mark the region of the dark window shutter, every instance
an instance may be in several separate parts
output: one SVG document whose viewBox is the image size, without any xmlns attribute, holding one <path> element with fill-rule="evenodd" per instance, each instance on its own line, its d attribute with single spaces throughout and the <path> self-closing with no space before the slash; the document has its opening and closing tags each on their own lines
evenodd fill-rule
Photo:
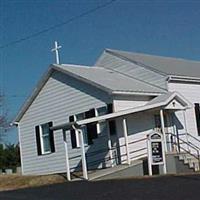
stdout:
<svg viewBox="0 0 200 200">
<path fill-rule="evenodd" d="M 198 134 L 200 137 L 200 105 L 197 103 L 195 103 L 195 110 L 196 120 L 197 126 Z"/>
<path fill-rule="evenodd" d="M 77 147 L 76 134 L 74 129 L 72 129 L 70 130 L 71 142 L 72 148 L 76 148 Z M 74 122 L 75 120 L 74 121 L 74 116 L 70 116 L 69 118 L 69 122 Z"/>
<path fill-rule="evenodd" d="M 116 124 L 115 120 L 110 120 L 109 123 L 109 127 L 110 135 L 115 135 L 116 133 Z M 107 112 L 108 114 L 113 113 L 113 104 L 111 103 L 112 104 L 107 104 Z"/>
<path fill-rule="evenodd" d="M 36 126 L 35 129 L 36 137 L 37 151 L 38 155 L 42 155 L 41 148 L 40 134 L 39 126 Z"/>
<path fill-rule="evenodd" d="M 88 141 L 88 145 L 93 144 L 93 139 L 96 139 L 98 137 L 97 130 L 97 125 L 93 123 L 94 124 L 88 124 L 86 125 L 87 129 L 87 135 Z M 92 109 L 86 112 L 85 113 L 85 117 L 86 119 L 90 118 L 95 117 L 95 109 Z"/>
<path fill-rule="evenodd" d="M 51 150 L 52 153 L 55 152 L 55 148 L 54 137 L 53 130 L 50 130 L 50 126 L 51 128 L 53 125 L 53 123 L 51 122 L 48 123 L 49 127 L 49 137 Z"/>
<path fill-rule="evenodd" d="M 108 113 L 113 113 L 113 104 L 111 103 L 109 104 L 107 104 L 107 113 L 110 114 Z"/>
<path fill-rule="evenodd" d="M 115 135 L 116 133 L 116 124 L 115 120 L 111 120 L 110 122 L 109 120 L 109 127 L 110 135 Z"/>
</svg>

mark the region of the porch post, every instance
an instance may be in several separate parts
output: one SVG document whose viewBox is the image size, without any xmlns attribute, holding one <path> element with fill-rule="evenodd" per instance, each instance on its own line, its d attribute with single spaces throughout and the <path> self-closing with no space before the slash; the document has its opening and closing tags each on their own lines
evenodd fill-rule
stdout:
<svg viewBox="0 0 200 200">
<path fill-rule="evenodd" d="M 88 180 L 87 165 L 85 153 L 85 148 L 84 144 L 83 131 L 80 129 L 78 129 L 79 136 L 81 149 L 82 163 L 83 177 L 87 180 Z"/>
<path fill-rule="evenodd" d="M 167 147 L 166 140 L 165 127 L 164 120 L 163 109 L 161 109 L 160 112 L 161 123 L 161 127 L 163 135 L 164 141 L 165 152 L 167 152 Z"/>
<path fill-rule="evenodd" d="M 189 145 L 188 132 L 187 127 L 186 114 L 186 110 L 183 110 L 184 123 L 185 127 L 184 125 L 186 137 L 187 144 L 187 148 L 190 153 L 190 149 L 188 143 Z"/>
<path fill-rule="evenodd" d="M 130 160 L 129 145 L 128 139 L 127 128 L 126 120 L 127 119 L 123 118 L 123 126 L 124 134 L 125 142 L 127 157 L 127 164 L 130 165 L 131 161 Z"/>
<path fill-rule="evenodd" d="M 175 119 L 174 114 L 172 120 L 173 118 L 173 127 L 174 133 L 176 136 L 175 141 L 176 139 L 176 146 L 175 144 L 176 148 L 176 151 L 180 153 L 180 149 L 179 136 L 175 122 L 174 117 Z"/>
<path fill-rule="evenodd" d="M 168 134 L 167 139 L 169 151 L 172 152 L 172 145 L 171 136 L 172 135 Z M 170 125 L 171 124 L 170 121 L 170 115 L 168 112 L 166 116 L 167 118 L 167 124 Z M 171 129 L 171 127 L 169 128 Z M 171 132 L 173 131 L 169 131 Z"/>
<path fill-rule="evenodd" d="M 114 162 L 113 158 L 112 149 L 112 143 L 110 133 L 109 124 L 107 120 L 107 125 L 108 129 L 107 133 L 108 135 L 108 145 L 109 155 L 110 159 L 111 167 L 114 167 L 114 163 L 112 162 Z"/>
<path fill-rule="evenodd" d="M 64 145 L 65 149 L 66 163 L 67 178 L 68 181 L 72 180 L 71 179 L 70 170 L 69 161 L 68 148 L 67 144 L 65 131 L 63 130 Z"/>
</svg>

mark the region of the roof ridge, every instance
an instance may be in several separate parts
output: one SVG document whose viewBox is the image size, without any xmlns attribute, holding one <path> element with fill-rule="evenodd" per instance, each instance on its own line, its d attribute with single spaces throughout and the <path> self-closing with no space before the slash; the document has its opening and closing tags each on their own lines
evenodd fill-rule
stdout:
<svg viewBox="0 0 200 200">
<path fill-rule="evenodd" d="M 114 52 L 117 53 L 116 51 L 121 52 L 136 54 L 141 55 L 148 56 L 152 56 L 161 58 L 166 59 L 172 59 L 182 61 L 192 62 L 196 63 L 200 63 L 200 60 L 194 60 L 178 57 L 178 58 L 176 57 L 166 56 L 151 54 L 146 53 L 134 52 L 119 50 L 112 49 L 106 48 L 105 51 L 110 51 L 114 53 Z"/>
<path fill-rule="evenodd" d="M 96 68 L 101 69 L 101 67 L 100 66 L 90 65 L 92 66 L 84 65 L 70 64 L 54 64 L 52 65 L 57 66 L 70 67 L 75 67 L 79 68 L 77 67 L 84 68 Z"/>
</svg>

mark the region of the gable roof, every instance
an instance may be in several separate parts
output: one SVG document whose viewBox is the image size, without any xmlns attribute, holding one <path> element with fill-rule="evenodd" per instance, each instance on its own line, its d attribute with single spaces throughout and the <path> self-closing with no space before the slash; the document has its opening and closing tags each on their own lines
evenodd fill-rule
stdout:
<svg viewBox="0 0 200 200">
<path fill-rule="evenodd" d="M 55 64 L 50 66 L 46 73 L 43 76 L 28 99 L 26 101 L 15 118 L 14 122 L 19 122 L 22 117 L 26 111 L 38 95 L 42 88 L 49 78 L 54 71 L 58 71 L 62 73 L 66 74 L 79 80 L 94 86 L 103 90 L 110 94 L 126 94 L 124 93 L 133 94 L 142 94 L 146 93 L 148 95 L 153 95 L 155 96 L 166 92 L 165 90 L 155 87 L 134 79 L 108 69 L 105 69 L 101 67 L 94 67 L 75 65 L 64 64 L 60 65 Z"/>
<path fill-rule="evenodd" d="M 195 61 L 178 58 L 165 57 L 138 53 L 122 51 L 109 49 L 106 49 L 105 52 L 109 53 L 118 57 L 123 57 L 123 58 L 133 62 L 133 63 L 145 66 L 150 69 L 161 74 L 170 75 L 184 76 L 200 78 L 200 61 Z"/>
<path fill-rule="evenodd" d="M 160 95 L 156 97 L 146 104 L 147 105 L 151 105 L 163 102 L 168 102 L 165 104 L 170 104 L 168 103 L 174 99 L 181 103 L 184 108 L 185 106 L 185 110 L 187 108 L 191 108 L 192 106 L 191 102 L 190 102 L 182 95 L 178 92 L 168 92 L 168 93 L 161 95 Z"/>
<path fill-rule="evenodd" d="M 54 64 L 53 68 L 63 72 L 78 79 L 88 83 L 106 91 L 110 93 L 115 93 L 119 92 L 126 93 L 124 92 L 132 93 L 130 92 L 137 93 L 165 93 L 166 91 L 162 89 L 153 86 L 138 80 L 119 73 L 115 71 L 96 66 L 92 67 L 85 66 L 71 65 L 67 64 L 57 65 Z"/>
</svg>

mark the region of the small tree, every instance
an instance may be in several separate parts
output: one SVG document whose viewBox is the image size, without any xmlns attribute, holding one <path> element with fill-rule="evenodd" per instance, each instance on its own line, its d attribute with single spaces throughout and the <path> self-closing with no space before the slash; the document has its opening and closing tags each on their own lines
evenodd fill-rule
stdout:
<svg viewBox="0 0 200 200">
<path fill-rule="evenodd" d="M 5 160 L 4 151 L 3 144 L 0 144 L 0 169 L 4 169 L 5 167 L 4 162 L 5 164 Z"/>
<path fill-rule="evenodd" d="M 7 147 L 4 150 L 4 162 L 6 163 L 4 163 L 6 168 L 9 168 L 14 169 L 19 166 L 19 152 L 18 145 L 10 144 L 5 146 Z"/>
<path fill-rule="evenodd" d="M 7 111 L 4 110 L 3 105 L 4 99 L 4 95 L 1 95 L 0 93 L 0 143 L 2 140 L 2 138 L 8 130 L 9 128 L 10 130 L 10 124 L 8 118 Z"/>
<path fill-rule="evenodd" d="M 20 166 L 20 158 L 19 145 L 17 144 L 18 145 L 11 144 L 7 144 L 4 149 L 2 144 L 1 146 L 0 144 L 0 169 L 4 169 L 9 168 L 15 170 L 16 168 L 16 167 Z"/>
</svg>

